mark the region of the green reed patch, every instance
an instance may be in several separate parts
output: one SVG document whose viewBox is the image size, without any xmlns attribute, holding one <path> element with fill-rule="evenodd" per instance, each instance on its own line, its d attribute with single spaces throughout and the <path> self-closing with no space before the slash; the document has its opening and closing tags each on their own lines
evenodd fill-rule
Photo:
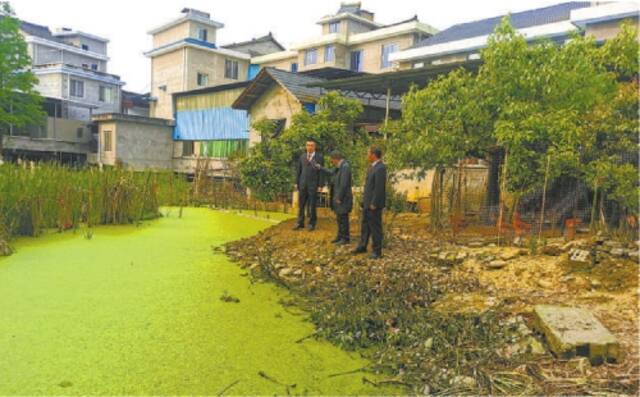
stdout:
<svg viewBox="0 0 640 397">
<path fill-rule="evenodd" d="M 118 168 L 106 168 L 101 170 L 96 168 L 79 169 L 53 164 L 41 164 L 31 167 L 3 163 L 0 167 L 0 241 L 6 241 L 15 236 L 37 236 L 46 229 L 55 228 L 61 231 L 76 228 L 85 223 L 87 227 L 102 224 L 130 224 L 159 216 L 159 206 L 164 205 L 184 205 L 187 199 L 189 187 L 185 180 L 171 173 L 153 172 L 135 172 Z"/>
</svg>

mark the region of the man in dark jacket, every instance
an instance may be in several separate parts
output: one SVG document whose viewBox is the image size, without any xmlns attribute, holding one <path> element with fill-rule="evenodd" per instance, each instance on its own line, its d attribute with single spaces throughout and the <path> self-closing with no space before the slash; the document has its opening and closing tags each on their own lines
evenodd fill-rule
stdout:
<svg viewBox="0 0 640 397">
<path fill-rule="evenodd" d="M 372 239 L 372 253 L 370 258 L 375 259 L 379 259 L 382 254 L 382 242 L 383 238 L 382 221 L 382 212 L 385 205 L 386 193 L 385 195 L 386 181 L 386 166 L 381 162 L 382 154 L 382 150 L 376 147 L 371 147 L 368 153 L 368 160 L 370 164 L 368 168 L 362 202 L 362 211 L 361 238 L 358 247 L 354 250 L 354 254 L 362 253 L 366 252 L 368 243 L 370 236 Z"/>
<path fill-rule="evenodd" d="M 336 214 L 338 230 L 337 237 L 331 242 L 340 245 L 345 245 L 350 242 L 349 215 L 353 207 L 352 184 L 352 178 L 351 167 L 342 154 L 338 151 L 333 151 L 330 156 L 332 164 L 336 167 L 332 171 L 326 168 L 320 167 L 321 170 L 332 177 L 332 208 Z"/>
<path fill-rule="evenodd" d="M 316 208 L 317 202 L 317 193 L 323 184 L 323 179 L 321 173 L 317 166 L 323 166 L 323 159 L 322 155 L 316 152 L 316 143 L 312 140 L 308 140 L 305 145 L 306 149 L 305 153 L 301 154 L 297 163 L 296 183 L 298 191 L 298 203 L 299 207 L 297 224 L 294 230 L 304 229 L 305 220 L 305 212 L 307 205 L 309 210 L 309 231 L 315 230 L 317 219 L 317 212 Z"/>
</svg>

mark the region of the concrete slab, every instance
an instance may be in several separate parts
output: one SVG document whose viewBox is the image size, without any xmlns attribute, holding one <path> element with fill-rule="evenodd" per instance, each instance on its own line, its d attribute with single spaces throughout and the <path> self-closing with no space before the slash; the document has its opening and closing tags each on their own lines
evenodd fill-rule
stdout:
<svg viewBox="0 0 640 397">
<path fill-rule="evenodd" d="M 605 362 L 615 362 L 621 359 L 620 345 L 615 336 L 608 331 L 592 313 L 584 309 L 579 308 L 545 305 L 536 305 L 534 309 L 534 326 L 536 330 L 544 335 L 551 351 L 559 358 L 570 358 L 576 356 L 583 356 L 588 357 L 592 364 L 596 365 Z"/>
<path fill-rule="evenodd" d="M 592 259 L 589 251 L 580 249 L 572 249 L 569 253 L 569 263 L 576 265 L 586 265 L 591 264 Z"/>
</svg>

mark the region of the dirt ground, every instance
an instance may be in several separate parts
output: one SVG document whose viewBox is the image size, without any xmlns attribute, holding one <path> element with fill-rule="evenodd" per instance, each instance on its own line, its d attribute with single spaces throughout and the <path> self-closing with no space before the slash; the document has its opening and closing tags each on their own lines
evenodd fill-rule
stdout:
<svg viewBox="0 0 640 397">
<path fill-rule="evenodd" d="M 530 361 L 525 371 L 543 385 L 535 391 L 547 394 L 578 394 L 611 392 L 637 395 L 640 376 L 640 364 L 638 314 L 638 259 L 626 258 L 610 258 L 594 266 L 577 267 L 567 261 L 567 251 L 552 255 L 532 254 L 528 247 L 497 246 L 482 228 L 462 230 L 454 242 L 451 235 L 433 236 L 427 230 L 425 217 L 414 214 L 403 214 L 394 219 L 388 228 L 387 241 L 382 260 L 374 261 L 362 255 L 355 257 L 351 255 L 359 230 L 356 219 L 352 220 L 352 242 L 350 246 L 337 247 L 329 243 L 335 235 L 335 222 L 330 213 L 323 213 L 314 232 L 292 230 L 294 222 L 288 221 L 275 226 L 253 238 L 251 244 L 259 243 L 268 248 L 278 272 L 280 282 L 291 285 L 310 284 L 331 280 L 334 273 L 348 268 L 350 272 L 372 272 L 374 268 L 383 272 L 394 267 L 398 262 L 409 262 L 427 270 L 434 263 L 453 252 L 456 256 L 447 270 L 449 280 L 472 280 L 474 287 L 465 292 L 456 291 L 442 294 L 430 307 L 443 312 L 480 312 L 494 308 L 531 324 L 533 306 L 539 304 L 553 304 L 573 306 L 589 309 L 618 339 L 625 354 L 620 362 L 593 366 L 584 358 L 560 360 L 546 350 Z M 259 267 L 256 256 L 249 252 L 246 240 L 231 247 L 231 256 L 251 269 Z M 493 258 L 506 262 L 497 269 L 486 266 Z M 560 238 L 549 237 L 548 243 L 565 244 Z M 419 273 L 430 278 L 428 270 Z"/>
</svg>

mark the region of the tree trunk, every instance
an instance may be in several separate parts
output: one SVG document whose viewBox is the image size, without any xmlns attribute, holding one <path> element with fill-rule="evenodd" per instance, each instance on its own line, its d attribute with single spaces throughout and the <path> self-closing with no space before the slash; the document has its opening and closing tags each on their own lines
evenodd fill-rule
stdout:
<svg viewBox="0 0 640 397">
<path fill-rule="evenodd" d="M 441 229 L 442 223 L 442 211 L 443 191 L 444 193 L 443 185 L 443 181 L 445 169 L 441 167 L 435 167 L 432 183 L 431 196 L 431 230 L 435 232 Z"/>
<path fill-rule="evenodd" d="M 484 207 L 482 211 L 481 218 L 482 222 L 486 225 L 495 225 L 497 220 L 498 212 L 498 207 L 500 200 L 500 185 L 499 180 L 500 168 L 503 158 L 503 153 L 501 149 L 496 149 L 490 153 L 488 161 L 489 165 L 487 186 Z"/>
</svg>

